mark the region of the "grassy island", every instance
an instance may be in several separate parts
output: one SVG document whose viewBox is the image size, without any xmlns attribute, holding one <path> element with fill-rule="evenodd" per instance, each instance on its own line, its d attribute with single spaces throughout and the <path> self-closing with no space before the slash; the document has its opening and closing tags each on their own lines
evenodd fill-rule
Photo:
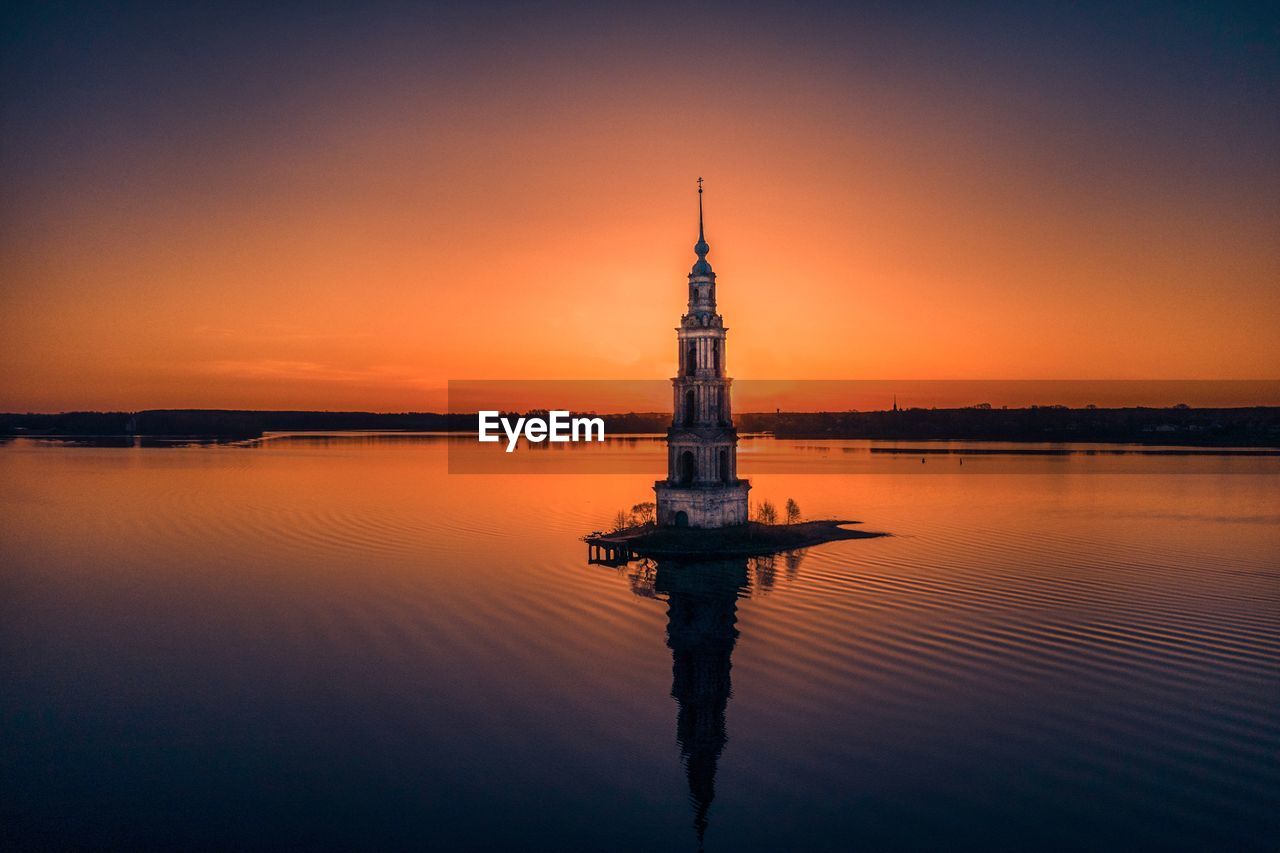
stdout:
<svg viewBox="0 0 1280 853">
<path fill-rule="evenodd" d="M 613 550 L 625 550 L 637 556 L 664 557 L 761 556 L 842 540 L 872 538 L 889 535 L 881 532 L 848 529 L 844 526 L 860 523 L 846 520 L 816 520 L 789 524 L 768 524 L 754 522 L 732 527 L 709 529 L 660 527 L 650 523 L 626 528 L 608 533 L 596 533 L 583 538 L 590 544 Z"/>
</svg>

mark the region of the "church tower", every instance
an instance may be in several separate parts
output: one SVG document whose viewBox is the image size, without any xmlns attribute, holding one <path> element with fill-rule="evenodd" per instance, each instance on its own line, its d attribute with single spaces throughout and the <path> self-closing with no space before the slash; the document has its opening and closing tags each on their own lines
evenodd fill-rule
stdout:
<svg viewBox="0 0 1280 853">
<path fill-rule="evenodd" d="M 744 524 L 748 519 L 748 481 L 738 479 L 736 461 L 737 437 L 730 410 L 730 380 L 725 375 L 725 345 L 727 329 L 716 309 L 716 276 L 706 258 L 709 248 L 704 236 L 702 202 L 702 179 L 698 178 L 699 238 L 694 248 L 697 258 L 689 275 L 689 302 L 677 331 L 679 371 L 672 381 L 674 393 L 673 420 L 668 432 L 668 477 L 655 483 L 658 521 L 659 525 L 713 528 Z"/>
</svg>

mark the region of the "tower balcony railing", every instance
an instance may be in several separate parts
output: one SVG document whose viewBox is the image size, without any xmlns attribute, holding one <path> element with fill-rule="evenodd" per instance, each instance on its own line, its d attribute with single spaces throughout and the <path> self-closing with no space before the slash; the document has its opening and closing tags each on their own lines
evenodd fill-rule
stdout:
<svg viewBox="0 0 1280 853">
<path fill-rule="evenodd" d="M 700 312 L 690 312 L 681 316 L 681 325 L 686 328 L 723 328 L 723 319 L 719 314 L 714 312 L 714 307 L 713 305 L 710 313 Z"/>
</svg>

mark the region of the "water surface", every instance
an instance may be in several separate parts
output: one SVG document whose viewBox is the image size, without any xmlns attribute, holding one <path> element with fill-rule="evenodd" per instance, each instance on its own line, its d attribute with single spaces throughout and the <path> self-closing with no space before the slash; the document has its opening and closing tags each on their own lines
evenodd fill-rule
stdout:
<svg viewBox="0 0 1280 853">
<path fill-rule="evenodd" d="M 0 447 L 0 775 L 0 841 L 7 847 L 117 846 L 622 850 L 737 850 L 977 847 L 1007 849 L 1274 849 L 1280 826 L 1280 458 L 1116 453 L 970 454 L 907 455 L 888 443 L 746 440 L 739 461 L 758 498 L 796 499 L 808 517 L 852 517 L 890 537 L 833 543 L 771 560 L 588 566 L 582 536 L 643 499 L 665 458 L 659 442 L 610 442 L 621 474 L 450 475 L 447 440 L 423 436 L 281 436 L 241 446 L 93 448 L 19 441 Z"/>
</svg>

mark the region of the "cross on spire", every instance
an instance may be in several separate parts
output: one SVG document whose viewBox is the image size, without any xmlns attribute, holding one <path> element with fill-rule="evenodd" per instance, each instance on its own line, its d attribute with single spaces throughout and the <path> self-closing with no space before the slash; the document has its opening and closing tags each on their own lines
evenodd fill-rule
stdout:
<svg viewBox="0 0 1280 853">
<path fill-rule="evenodd" d="M 698 198 L 699 208 L 699 246 L 705 246 L 705 241 L 703 229 L 703 207 L 702 203 L 703 183 L 703 179 L 700 175 L 697 179 L 699 200 Z M 706 255 L 706 248 L 697 253 L 701 256 Z"/>
</svg>

